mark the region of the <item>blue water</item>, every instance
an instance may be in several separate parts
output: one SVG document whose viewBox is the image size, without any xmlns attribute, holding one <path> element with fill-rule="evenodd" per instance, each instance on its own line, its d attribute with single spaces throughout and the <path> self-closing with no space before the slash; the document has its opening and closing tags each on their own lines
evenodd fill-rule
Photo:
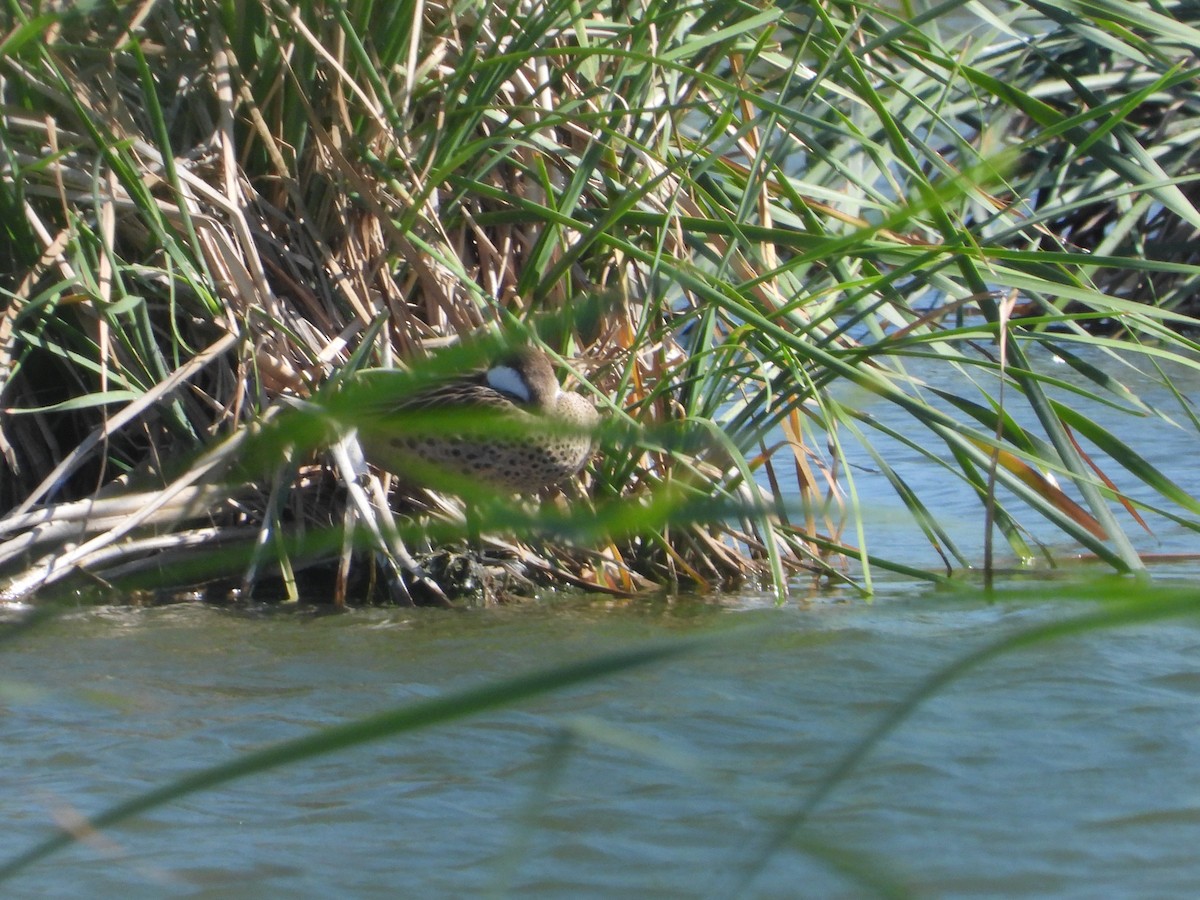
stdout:
<svg viewBox="0 0 1200 900">
<path fill-rule="evenodd" d="M 748 596 L 740 609 L 697 600 L 611 606 L 580 598 L 532 608 L 470 612 L 366 610 L 339 615 L 253 614 L 193 605 L 145 610 L 84 609 L 5 649 L 2 801 L 7 821 L 0 848 L 6 858 L 27 847 L 62 817 L 93 814 L 165 781 L 309 730 L 605 651 L 702 636 L 713 642 L 683 657 L 436 728 L 380 741 L 248 778 L 160 807 L 35 866 L 6 886 L 5 896 L 239 897 L 424 895 L 868 897 L 871 877 L 922 896 L 1183 896 L 1200 877 L 1200 631 L 1191 619 L 1145 623 L 1036 645 L 985 663 L 943 689 L 888 735 L 817 807 L 810 821 L 747 873 L 783 818 L 797 810 L 854 745 L 934 670 L 1006 634 L 1098 608 L 1095 603 L 1027 593 L 989 604 L 969 595 L 908 592 L 869 604 L 832 601 L 774 610 Z"/>
<path fill-rule="evenodd" d="M 1106 353 L 1090 352 L 1068 343 L 1066 348 L 1118 382 L 1145 403 L 1152 412 L 1139 416 L 1127 415 L 1058 387 L 1046 386 L 1046 393 L 1094 420 L 1132 448 L 1147 463 L 1193 497 L 1200 496 L 1200 467 L 1195 463 L 1196 435 L 1181 401 L 1190 404 L 1192 416 L 1200 393 L 1200 373 L 1188 366 L 1161 360 L 1158 373 L 1139 360 L 1138 367 L 1127 366 Z M 909 437 L 941 459 L 949 461 L 950 471 L 935 466 L 916 450 L 868 427 L 863 429 L 879 453 L 910 485 L 969 560 L 982 560 L 984 541 L 983 516 L 973 488 L 954 473 L 959 468 L 942 441 L 896 406 L 851 386 L 843 386 L 841 400 Z M 908 564 L 937 569 L 941 562 L 886 479 L 878 471 L 871 457 L 843 434 L 856 494 L 865 524 L 866 546 L 871 553 Z M 1137 551 L 1148 556 L 1200 552 L 1200 534 L 1196 529 L 1146 509 L 1139 510 L 1146 527 L 1118 505 L 1111 505 L 1118 522 Z M 967 375 L 947 365 L 932 365 L 922 360 L 906 360 L 903 367 L 920 385 L 909 393 L 957 418 L 961 415 L 933 392 L 934 387 L 948 390 L 982 404 L 1001 399 L 997 380 L 985 372 L 970 370 L 970 379 L 981 388 L 977 395 L 967 386 Z M 1059 530 L 1000 486 L 996 495 L 1017 519 L 1035 553 L 1042 544 L 1056 560 L 1068 559 L 1079 551 Z M 1177 506 L 1076 434 L 1080 446 L 1119 490 L 1143 504 L 1178 512 Z M 1050 377 L 1093 393 L 1102 393 L 1096 385 L 1041 346 L 1029 350 L 1030 364 Z M 1027 404 L 1010 385 L 1003 397 L 1008 414 L 1037 437 L 1043 433 Z M 1016 557 L 998 533 L 993 540 L 998 564 L 1013 564 Z M 1081 497 L 1062 474 L 1048 473 L 1078 502 Z M 1194 525 L 1199 519 L 1194 513 L 1184 516 Z"/>
</svg>

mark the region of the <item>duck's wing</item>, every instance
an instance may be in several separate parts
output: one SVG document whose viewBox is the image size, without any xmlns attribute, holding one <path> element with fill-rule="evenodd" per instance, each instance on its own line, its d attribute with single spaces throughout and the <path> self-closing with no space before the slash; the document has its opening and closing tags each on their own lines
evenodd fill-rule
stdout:
<svg viewBox="0 0 1200 900">
<path fill-rule="evenodd" d="M 394 408 L 398 411 L 445 409 L 482 408 L 504 411 L 521 410 L 520 398 L 488 385 L 484 371 L 452 379 L 422 390 L 400 400 Z"/>
</svg>

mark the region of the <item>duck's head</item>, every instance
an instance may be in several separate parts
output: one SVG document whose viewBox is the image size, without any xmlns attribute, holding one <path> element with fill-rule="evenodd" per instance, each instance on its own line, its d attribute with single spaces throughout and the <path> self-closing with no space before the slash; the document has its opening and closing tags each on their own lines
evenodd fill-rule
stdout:
<svg viewBox="0 0 1200 900">
<path fill-rule="evenodd" d="M 538 349 L 530 347 L 515 352 L 487 370 L 486 381 L 488 386 L 513 398 L 514 402 L 549 413 L 555 409 L 562 391 L 549 360 L 545 353 Z"/>
</svg>

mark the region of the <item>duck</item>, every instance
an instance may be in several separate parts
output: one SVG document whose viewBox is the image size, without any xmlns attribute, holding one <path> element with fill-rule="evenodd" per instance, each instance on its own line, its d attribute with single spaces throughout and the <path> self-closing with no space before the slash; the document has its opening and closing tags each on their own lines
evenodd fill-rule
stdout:
<svg viewBox="0 0 1200 900">
<path fill-rule="evenodd" d="M 593 454 L 593 433 L 601 417 L 593 404 L 581 394 L 562 389 L 547 353 L 529 345 L 515 350 L 484 370 L 449 379 L 377 407 L 358 424 L 359 437 L 366 461 L 406 482 L 454 490 L 497 490 L 530 495 L 562 484 L 580 472 Z M 360 373 L 364 381 L 381 393 L 388 370 Z"/>
</svg>

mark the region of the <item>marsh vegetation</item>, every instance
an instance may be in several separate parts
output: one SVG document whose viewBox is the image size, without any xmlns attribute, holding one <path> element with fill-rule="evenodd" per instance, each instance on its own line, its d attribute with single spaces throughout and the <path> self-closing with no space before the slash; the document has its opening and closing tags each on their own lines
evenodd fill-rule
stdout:
<svg viewBox="0 0 1200 900">
<path fill-rule="evenodd" d="M 1077 549 L 1124 573 L 1143 566 L 1126 535 L 1146 509 L 1196 528 L 1200 502 L 1146 463 L 1133 436 L 1147 416 L 1197 428 L 1192 398 L 1152 408 L 1124 387 L 1124 373 L 1194 365 L 1194 233 L 1195 27 L 1137 4 L 1107 3 L 1088 13 L 1017 4 L 1000 12 L 951 2 L 925 12 L 866 4 L 321 4 L 183 2 L 144 8 L 59 7 L 9 0 L 0 55 L 4 124 L 0 156 L 3 399 L 0 562 L 15 598 L 57 583 L 132 586 L 208 581 L 296 598 L 298 569 L 319 567 L 336 599 L 413 599 L 409 552 L 434 551 L 478 530 L 480 547 L 521 583 L 568 583 L 621 594 L 660 585 L 711 588 L 753 579 L 783 595 L 796 577 L 853 585 L 868 594 L 880 568 L 934 580 L 993 561 L 970 556 L 873 442 L 896 437 L 979 493 L 979 530 L 998 535 L 1018 562 L 1051 558 L 1022 523 L 1044 517 Z M 605 416 L 596 456 L 576 483 L 540 504 L 475 504 L 469 524 L 454 502 L 402 487 L 390 500 L 354 497 L 353 477 L 330 456 L 358 369 L 404 367 L 418 383 L 478 365 L 512 342 L 534 342 L 551 352 L 567 385 L 590 397 Z M 920 570 L 864 542 L 848 444 L 865 446 L 943 562 Z M 898 432 L 859 410 L 847 385 L 906 412 L 910 424 Z M 927 386 L 905 368 L 916 359 L 961 375 L 953 388 Z M 1097 425 L 1088 404 L 1122 408 L 1130 433 Z M 1084 377 L 1070 385 L 1030 356 L 1050 355 Z"/>
</svg>

